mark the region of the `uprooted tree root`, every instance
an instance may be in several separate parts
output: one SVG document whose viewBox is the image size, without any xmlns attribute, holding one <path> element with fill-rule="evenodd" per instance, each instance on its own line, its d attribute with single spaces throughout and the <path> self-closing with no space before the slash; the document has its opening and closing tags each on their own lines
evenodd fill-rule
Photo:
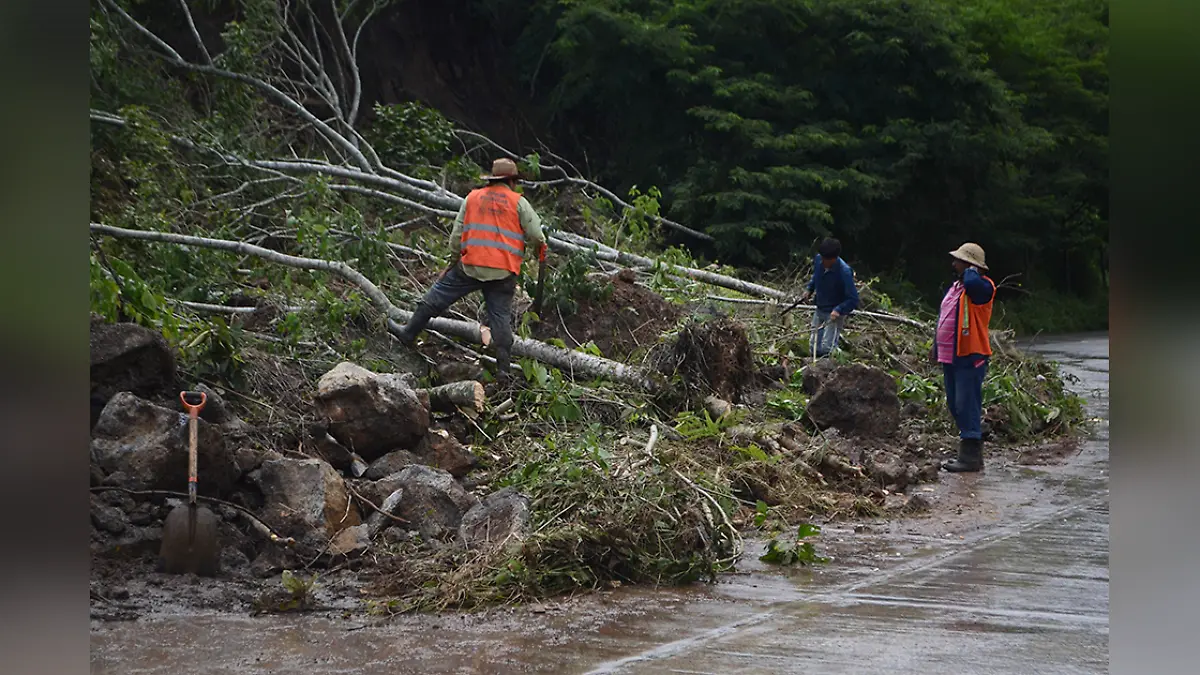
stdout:
<svg viewBox="0 0 1200 675">
<path fill-rule="evenodd" d="M 686 386 L 689 398 L 696 399 L 712 394 L 732 403 L 738 403 L 754 381 L 756 372 L 752 349 L 745 327 L 735 320 L 723 317 L 705 321 L 688 321 L 669 348 L 661 350 L 654 358 L 657 370 L 665 374 L 680 376 Z"/>
</svg>

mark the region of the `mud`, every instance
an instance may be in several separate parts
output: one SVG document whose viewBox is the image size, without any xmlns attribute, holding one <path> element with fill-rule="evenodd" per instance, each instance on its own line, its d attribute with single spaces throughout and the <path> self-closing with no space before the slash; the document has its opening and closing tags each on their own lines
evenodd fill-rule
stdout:
<svg viewBox="0 0 1200 675">
<path fill-rule="evenodd" d="M 662 333 L 674 326 L 681 314 L 679 307 L 667 301 L 650 289 L 636 284 L 631 270 L 624 271 L 606 278 L 601 283 L 612 283 L 612 295 L 603 301 L 583 300 L 575 312 L 563 312 L 556 308 L 545 312 L 546 318 L 534 327 L 534 335 L 538 340 L 562 339 L 571 349 L 592 342 L 606 358 L 624 361 L 637 352 L 655 344 Z"/>
<path fill-rule="evenodd" d="M 499 672 L 879 672 L 896 670 L 935 673 L 984 672 L 1103 672 L 1107 665 L 1107 340 L 1062 346 L 1068 354 L 1049 354 L 1078 375 L 1095 424 L 1091 438 L 1073 451 L 1050 449 L 1037 456 L 1021 449 L 988 457 L 984 473 L 953 476 L 912 490 L 929 501 L 930 511 L 909 517 L 825 524 L 817 545 L 832 564 L 788 570 L 773 569 L 756 560 L 763 542 L 749 542 L 741 571 L 714 584 L 675 589 L 622 588 L 520 608 L 441 616 L 371 617 L 356 598 L 344 570 L 322 575 L 314 592 L 318 612 L 250 617 L 257 593 L 279 587 L 278 577 L 257 580 L 248 573 L 224 582 L 159 578 L 150 569 L 93 574 L 92 673 L 173 673 L 199 663 L 210 673 L 308 672 L 312 673 Z M 173 589 L 188 583 L 204 601 L 184 604 Z M 1030 457 L 1051 456 L 1052 463 L 1030 465 Z"/>
</svg>

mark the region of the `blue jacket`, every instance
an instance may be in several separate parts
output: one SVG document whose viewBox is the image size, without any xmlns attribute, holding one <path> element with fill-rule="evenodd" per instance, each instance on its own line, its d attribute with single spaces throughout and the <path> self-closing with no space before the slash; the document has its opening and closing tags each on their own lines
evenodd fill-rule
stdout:
<svg viewBox="0 0 1200 675">
<path fill-rule="evenodd" d="M 840 256 L 835 264 L 828 272 L 821 266 L 821 258 L 818 254 L 814 260 L 814 274 L 807 286 L 807 291 L 815 291 L 815 304 L 819 311 L 826 312 L 836 309 L 841 315 L 849 315 L 859 305 L 859 296 L 854 281 L 852 268 Z"/>
</svg>

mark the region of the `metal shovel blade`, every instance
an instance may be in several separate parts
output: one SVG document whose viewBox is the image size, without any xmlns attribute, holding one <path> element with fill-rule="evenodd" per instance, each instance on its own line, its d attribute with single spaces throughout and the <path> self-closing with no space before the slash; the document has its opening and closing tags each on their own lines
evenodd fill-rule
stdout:
<svg viewBox="0 0 1200 675">
<path fill-rule="evenodd" d="M 220 556 L 218 522 L 216 514 L 206 507 L 195 504 L 183 504 L 173 509 L 165 519 L 160 554 L 160 570 L 170 574 L 193 574 L 210 577 L 216 576 L 219 570 Z"/>
</svg>

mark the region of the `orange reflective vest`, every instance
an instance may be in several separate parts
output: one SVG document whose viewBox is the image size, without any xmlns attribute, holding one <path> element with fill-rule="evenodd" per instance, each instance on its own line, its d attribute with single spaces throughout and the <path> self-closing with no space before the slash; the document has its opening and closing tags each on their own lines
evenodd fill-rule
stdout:
<svg viewBox="0 0 1200 675">
<path fill-rule="evenodd" d="M 471 191 L 466 198 L 466 206 L 461 239 L 461 262 L 466 265 L 508 270 L 514 274 L 519 274 L 524 256 L 524 233 L 518 213 L 518 205 L 521 195 L 503 185 L 492 185 Z"/>
<path fill-rule="evenodd" d="M 959 299 L 958 318 L 958 328 L 956 336 L 956 355 L 961 357 L 973 354 L 992 355 L 988 330 L 996 289 L 994 282 L 984 274 L 980 276 L 992 286 L 991 295 L 986 303 L 980 304 L 973 304 L 964 290 Z"/>
</svg>

